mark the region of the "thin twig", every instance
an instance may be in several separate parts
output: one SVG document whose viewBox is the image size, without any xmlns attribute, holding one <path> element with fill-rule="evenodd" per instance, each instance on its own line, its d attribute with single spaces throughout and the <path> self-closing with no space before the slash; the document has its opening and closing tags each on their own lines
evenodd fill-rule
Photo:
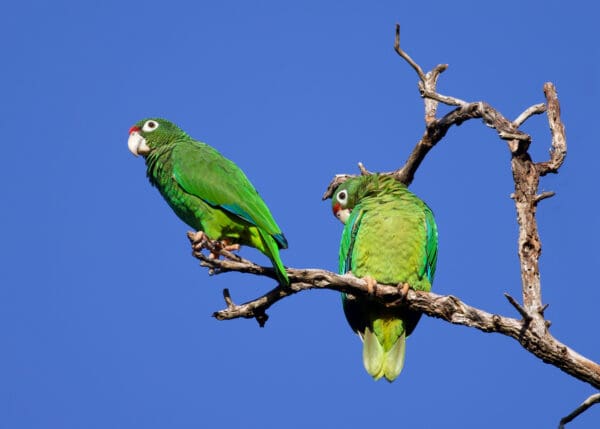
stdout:
<svg viewBox="0 0 600 429">
<path fill-rule="evenodd" d="M 545 191 L 535 196 L 534 201 L 536 204 L 545 199 L 553 197 L 555 194 L 555 192 L 551 191 Z"/>
<path fill-rule="evenodd" d="M 532 316 L 528 314 L 528 313 L 512 296 L 507 293 L 503 293 L 509 302 L 520 314 L 525 322 L 528 322 L 532 320 Z"/>
<path fill-rule="evenodd" d="M 513 122 L 515 127 L 519 127 L 530 117 L 536 114 L 540 114 L 546 111 L 546 105 L 543 103 L 538 103 L 540 104 L 533 105 L 528 108 L 519 115 Z"/>
<path fill-rule="evenodd" d="M 424 90 L 420 92 L 422 97 L 432 99 L 447 105 L 454 106 L 465 106 L 469 104 L 469 103 L 465 101 L 458 98 L 444 95 L 438 93 L 433 91 L 428 91 Z"/>
<path fill-rule="evenodd" d="M 361 173 L 361 175 L 368 175 L 372 174 L 372 173 L 368 171 L 365 167 L 362 162 L 358 162 L 358 167 Z"/>
<path fill-rule="evenodd" d="M 413 68 L 418 75 L 421 81 L 425 81 L 425 75 L 422 69 L 405 51 L 401 49 L 400 44 L 400 25 L 396 23 L 396 28 L 394 48 L 397 53 Z"/>
<path fill-rule="evenodd" d="M 225 288 L 223 291 L 223 295 L 228 309 L 233 309 L 236 307 L 231 298 L 230 292 L 228 288 Z"/>
<path fill-rule="evenodd" d="M 570 422 L 589 408 L 595 404 L 600 402 L 600 393 L 596 393 L 589 397 L 571 413 L 560 420 L 559 425 L 559 429 L 564 429 L 565 424 Z"/>
</svg>

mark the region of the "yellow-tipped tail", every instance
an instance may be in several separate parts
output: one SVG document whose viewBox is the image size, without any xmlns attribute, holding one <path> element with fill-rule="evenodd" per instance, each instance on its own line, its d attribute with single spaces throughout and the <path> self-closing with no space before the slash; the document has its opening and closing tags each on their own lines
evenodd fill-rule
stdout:
<svg viewBox="0 0 600 429">
<path fill-rule="evenodd" d="M 366 371 L 376 380 L 384 377 L 390 382 L 394 381 L 398 376 L 402 370 L 404 364 L 406 336 L 404 332 L 395 340 L 391 348 L 386 352 L 376 335 L 367 327 L 363 335 L 363 361 Z"/>
</svg>

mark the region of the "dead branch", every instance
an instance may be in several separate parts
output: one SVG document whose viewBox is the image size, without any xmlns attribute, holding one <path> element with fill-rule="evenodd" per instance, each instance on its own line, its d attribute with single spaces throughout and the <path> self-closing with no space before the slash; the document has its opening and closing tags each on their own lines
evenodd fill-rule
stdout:
<svg viewBox="0 0 600 429">
<path fill-rule="evenodd" d="M 436 92 L 437 82 L 441 73 L 447 69 L 448 65 L 444 64 L 437 65 L 431 72 L 424 73 L 422 69 L 400 46 L 400 28 L 397 24 L 396 29 L 395 50 L 415 71 L 419 78 L 419 88 L 421 95 L 424 99 L 425 113 L 425 130 L 423 135 L 412 151 L 404 165 L 395 171 L 387 173 L 393 175 L 396 179 L 409 186 L 414 179 L 414 175 L 427 154 L 446 134 L 452 126 L 458 126 L 471 119 L 482 119 L 487 126 L 496 130 L 500 138 L 506 141 L 512 154 L 527 151 L 532 138 L 517 128 L 531 116 L 545 112 L 547 107 L 543 104 L 537 104 L 528 108 L 514 121 L 509 121 L 493 107 L 485 102 L 467 102 L 455 97 L 442 95 Z M 333 195 L 335 187 L 354 175 L 337 175 L 330 184 L 322 199 L 326 199 Z M 440 118 L 436 118 L 437 110 L 439 102 L 449 105 L 458 107 Z M 558 107 L 558 99 L 554 102 Z M 558 124 L 555 129 L 560 129 Z M 558 123 L 560 118 L 558 114 Z"/>
<path fill-rule="evenodd" d="M 560 420 L 559 425 L 559 429 L 564 429 L 564 425 L 570 422 L 589 408 L 595 404 L 600 402 L 600 393 L 597 393 L 590 396 L 578 407 L 571 413 Z"/>
<path fill-rule="evenodd" d="M 538 163 L 539 175 L 543 176 L 549 173 L 557 173 L 565 158 L 567 151 L 565 129 L 560 117 L 560 106 L 555 88 L 553 84 L 549 82 L 544 85 L 544 93 L 546 97 L 548 107 L 547 112 L 548 119 L 551 132 L 552 140 L 550 152 L 550 161 Z"/>
<path fill-rule="evenodd" d="M 401 297 L 396 285 L 376 284 L 373 294 L 389 305 L 402 305 L 454 324 L 467 326 L 486 332 L 493 332 L 508 336 L 516 340 L 527 350 L 545 362 L 553 365 L 573 376 L 592 385 L 596 388 L 600 388 L 600 365 L 580 355 L 547 333 L 540 337 L 530 326 L 530 317 L 526 310 L 513 299 L 508 298 L 524 319 L 519 320 L 486 312 L 468 305 L 456 297 L 410 290 L 402 304 L 397 304 Z M 325 270 L 288 268 L 287 272 L 291 282 L 288 287 L 277 286 L 262 296 L 242 304 L 234 304 L 228 292 L 224 292 L 226 308 L 212 314 L 219 320 L 228 320 L 238 318 L 256 318 L 261 327 L 266 320 L 266 310 L 279 301 L 298 292 L 314 289 L 325 289 L 357 295 L 365 295 L 369 293 L 366 282 L 351 275 L 339 275 Z M 199 249 L 194 251 L 194 256 L 201 260 L 201 265 L 211 269 L 216 274 L 234 271 L 276 278 L 272 267 L 264 267 L 226 251 L 221 251 L 226 257 L 222 259 L 211 258 L 205 255 Z M 204 246 L 212 252 L 218 251 L 218 247 L 209 242 Z"/>
<path fill-rule="evenodd" d="M 546 111 L 546 104 L 540 103 L 529 107 L 516 118 L 513 122 L 515 127 L 519 127 L 528 119 L 535 114 L 540 114 Z"/>
<path fill-rule="evenodd" d="M 554 85 L 548 82 L 544 86 L 546 104 L 535 104 L 525 109 L 514 121 L 510 121 L 497 110 L 484 101 L 469 102 L 436 92 L 438 77 L 448 68 L 442 63 L 426 73 L 400 46 L 400 28 L 396 26 L 395 50 L 415 71 L 419 80 L 418 86 L 425 106 L 425 130 L 403 166 L 394 171 L 385 173 L 408 185 L 413 181 L 416 171 L 429 151 L 442 140 L 450 128 L 472 119 L 480 119 L 489 127 L 496 131 L 500 139 L 505 141 L 511 156 L 511 167 L 515 190 L 511 196 L 515 203 L 518 227 L 518 252 L 521 270 L 523 305 L 506 293 L 506 298 L 521 316 L 520 320 L 494 314 L 469 306 L 458 298 L 410 290 L 404 300 L 398 304 L 400 296 L 397 287 L 378 284 L 373 293 L 389 306 L 402 305 L 451 323 L 467 326 L 486 332 L 494 332 L 514 338 L 521 346 L 544 362 L 552 365 L 600 390 L 600 365 L 582 356 L 554 338 L 548 330 L 550 322 L 543 317 L 547 305 L 542 304 L 539 259 L 542 249 L 535 216 L 538 204 L 545 199 L 554 196 L 553 192 L 538 192 L 540 177 L 550 173 L 557 173 L 566 156 L 566 142 L 565 131 L 560 116 L 560 106 Z M 287 268 L 291 284 L 287 287 L 279 286 L 257 298 L 242 304 L 234 304 L 228 291 L 224 292 L 227 308 L 213 313 L 216 319 L 255 318 L 262 327 L 267 318 L 265 311 L 278 301 L 301 291 L 313 289 L 327 289 L 357 295 L 370 293 L 365 282 L 350 275 L 338 275 L 324 270 Z M 224 260 L 206 257 L 198 247 L 193 253 L 211 273 L 235 271 L 276 278 L 273 268 L 263 267 L 225 251 L 208 241 L 205 246 L 210 252 L 224 255 Z M 528 152 L 532 137 L 518 129 L 528 118 L 546 111 L 552 138 L 549 161 L 534 163 Z M 335 175 L 322 199 L 330 198 L 338 185 L 354 175 Z M 457 107 L 440 118 L 436 117 L 439 103 Z M 359 164 L 361 174 L 371 174 L 363 165 Z M 575 412 L 563 419 L 565 423 L 576 416 Z M 578 414 L 588 408 L 591 404 L 581 409 Z"/>
</svg>

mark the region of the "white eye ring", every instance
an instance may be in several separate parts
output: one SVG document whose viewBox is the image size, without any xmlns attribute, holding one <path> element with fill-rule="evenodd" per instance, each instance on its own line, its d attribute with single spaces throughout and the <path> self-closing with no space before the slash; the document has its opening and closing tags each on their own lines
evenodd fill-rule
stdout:
<svg viewBox="0 0 600 429">
<path fill-rule="evenodd" d="M 145 122 L 142 128 L 142 131 L 147 132 L 151 132 L 155 130 L 159 127 L 159 123 L 157 121 L 151 120 L 149 120 Z"/>
<path fill-rule="evenodd" d="M 342 205 L 346 204 L 347 200 L 347 191 L 345 190 L 341 190 L 337 195 L 337 199 Z"/>
</svg>

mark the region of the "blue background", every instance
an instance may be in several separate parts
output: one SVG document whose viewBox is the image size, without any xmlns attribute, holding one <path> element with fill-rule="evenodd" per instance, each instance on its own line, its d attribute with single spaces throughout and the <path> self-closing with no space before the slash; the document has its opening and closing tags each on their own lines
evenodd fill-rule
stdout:
<svg viewBox="0 0 600 429">
<path fill-rule="evenodd" d="M 596 127 L 598 90 L 597 4 L 590 2 L 529 1 L 479 2 L 324 1 L 57 2 L 10 2 L 0 17 L 0 128 L 2 132 L 2 262 L 0 266 L 0 428 L 134 428 L 263 427 L 267 428 L 348 427 L 476 428 L 551 427 L 595 390 L 527 353 L 514 340 L 424 317 L 408 344 L 405 370 L 395 383 L 373 382 L 362 367 L 360 342 L 345 323 L 337 292 L 304 292 L 272 307 L 266 329 L 249 320 L 219 322 L 209 316 L 224 305 L 221 292 L 227 286 L 238 303 L 273 288 L 272 280 L 231 273 L 211 278 L 191 256 L 185 226 L 147 182 L 143 160 L 134 158 L 126 149 L 128 127 L 146 116 L 164 116 L 235 161 L 257 186 L 291 244 L 282 254 L 286 266 L 336 269 L 340 225 L 320 198 L 334 173 L 355 173 L 358 160 L 377 172 L 400 167 L 423 132 L 423 105 L 416 88 L 417 76 L 393 51 L 394 24 L 402 24 L 402 46 L 428 71 L 439 62 L 451 64 L 438 85 L 439 92 L 471 101 L 486 100 L 512 120 L 532 104 L 543 102 L 542 83 L 552 80 L 557 86 L 568 139 L 568 157 L 559 175 L 542 179 L 541 190 L 556 190 L 557 196 L 540 204 L 538 218 L 544 253 L 541 259 L 543 296 L 553 335 L 587 357 L 599 361 L 598 320 L 599 290 L 595 270 L 600 263 L 597 171 L 600 152 Z M 504 142 L 478 120 L 452 129 L 418 171 L 412 189 L 433 207 L 441 234 L 435 290 L 491 312 L 518 317 L 502 293 L 521 298 L 509 153 Z M 529 120 L 522 129 L 534 137 L 531 154 L 537 162 L 548 158 L 549 132 L 545 114 Z M 600 406 L 573 421 L 571 428 L 597 428 L 600 424 Z M 259 252 L 244 247 L 241 255 L 268 264 Z"/>
</svg>

